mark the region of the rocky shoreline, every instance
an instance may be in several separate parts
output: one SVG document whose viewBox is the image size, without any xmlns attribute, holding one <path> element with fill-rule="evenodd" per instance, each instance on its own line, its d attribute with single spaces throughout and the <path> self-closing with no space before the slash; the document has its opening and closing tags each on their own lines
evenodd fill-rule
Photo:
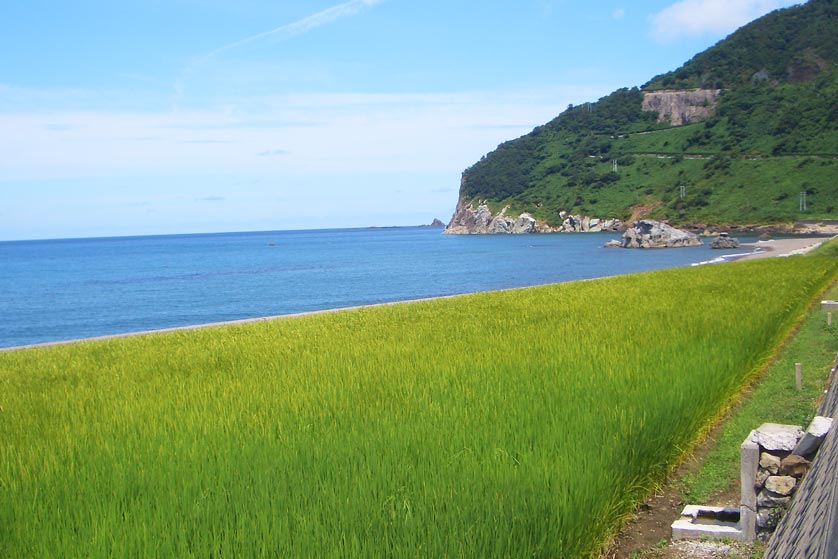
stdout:
<svg viewBox="0 0 838 559">
<path fill-rule="evenodd" d="M 555 226 L 536 219 L 527 211 L 515 217 L 507 214 L 509 207 L 505 207 L 494 215 L 485 201 L 478 201 L 476 209 L 474 203 L 460 199 L 453 215 L 443 233 L 458 235 L 505 234 L 563 233 L 612 232 L 624 232 L 629 228 L 628 224 L 619 219 L 608 219 L 564 212 L 558 214 L 562 221 L 561 225 Z M 724 232 L 731 235 L 738 234 L 821 236 L 831 236 L 838 235 L 838 220 L 809 220 L 783 224 L 736 224 L 714 223 L 690 223 L 678 225 L 679 229 L 704 237 L 712 237 Z"/>
<path fill-rule="evenodd" d="M 576 232 L 623 232 L 626 228 L 625 224 L 619 219 L 602 219 L 595 217 L 579 215 L 569 215 L 566 211 L 559 214 L 563 221 L 560 226 L 551 226 L 544 222 L 539 222 L 530 214 L 525 212 L 515 217 L 506 215 L 509 207 L 505 207 L 494 216 L 486 203 L 479 202 L 476 209 L 472 202 L 465 203 L 461 200 L 458 204 L 453 216 L 443 232 L 447 234 L 467 235 L 484 234 L 518 234 Z"/>
</svg>

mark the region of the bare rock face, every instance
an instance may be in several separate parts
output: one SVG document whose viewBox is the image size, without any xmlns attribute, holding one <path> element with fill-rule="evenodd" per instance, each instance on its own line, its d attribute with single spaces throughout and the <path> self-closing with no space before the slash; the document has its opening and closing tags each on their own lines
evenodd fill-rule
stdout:
<svg viewBox="0 0 838 559">
<path fill-rule="evenodd" d="M 535 219 L 529 213 L 523 213 L 516 218 L 506 216 L 506 207 L 494 216 L 486 204 L 479 204 L 476 210 L 471 203 L 465 204 L 461 201 L 457 207 L 451 221 L 445 229 L 443 233 L 452 234 L 518 234 L 535 233 L 541 231 Z"/>
<path fill-rule="evenodd" d="M 675 126 L 704 120 L 713 114 L 718 96 L 721 90 L 715 89 L 696 89 L 692 90 L 668 90 L 645 92 L 642 104 L 643 110 L 658 112 L 658 122 L 668 122 Z"/>
<path fill-rule="evenodd" d="M 506 215 L 508 208 L 502 209 L 497 215 L 493 215 L 487 204 L 478 201 L 476 209 L 472 202 L 465 202 L 461 198 L 449 223 L 443 232 L 447 234 L 527 234 L 534 233 L 622 231 L 626 228 L 620 219 L 611 219 L 605 220 L 594 217 L 578 215 L 569 215 L 565 212 L 559 212 L 564 222 L 554 229 L 544 222 L 539 223 L 531 214 L 525 212 L 516 217 Z"/>
<path fill-rule="evenodd" d="M 525 234 L 538 232 L 536 220 L 528 213 L 522 213 L 515 221 L 512 227 L 512 234 Z"/>
<path fill-rule="evenodd" d="M 632 228 L 627 229 L 623 235 L 621 247 L 626 248 L 669 248 L 695 246 L 703 244 L 699 237 L 692 233 L 674 228 L 666 224 L 652 220 L 635 221 Z"/>
<path fill-rule="evenodd" d="M 593 217 L 578 215 L 567 215 L 566 212 L 560 212 L 560 218 L 564 214 L 562 225 L 557 228 L 557 232 L 589 232 L 618 231 L 623 229 L 623 222 L 618 219 L 612 219 L 604 220 Z"/>
</svg>

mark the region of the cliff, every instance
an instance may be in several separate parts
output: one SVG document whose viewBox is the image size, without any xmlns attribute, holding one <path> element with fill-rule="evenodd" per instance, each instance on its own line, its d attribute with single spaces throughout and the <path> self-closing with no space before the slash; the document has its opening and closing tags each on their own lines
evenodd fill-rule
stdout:
<svg viewBox="0 0 838 559">
<path fill-rule="evenodd" d="M 642 107 L 643 111 L 653 111 L 657 113 L 657 122 L 662 123 L 668 123 L 675 126 L 702 121 L 713 115 L 718 97 L 721 93 L 721 89 L 694 89 L 690 90 L 667 90 L 644 92 Z"/>
</svg>

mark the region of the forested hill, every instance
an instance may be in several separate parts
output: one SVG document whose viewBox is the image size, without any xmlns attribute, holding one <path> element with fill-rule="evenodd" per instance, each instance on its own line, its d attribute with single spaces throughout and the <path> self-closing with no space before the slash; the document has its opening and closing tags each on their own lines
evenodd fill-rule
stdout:
<svg viewBox="0 0 838 559">
<path fill-rule="evenodd" d="M 551 226 L 561 223 L 560 212 L 626 220 L 640 214 L 681 224 L 771 224 L 806 219 L 838 219 L 838 0 L 811 0 L 806 4 L 773 12 L 744 27 L 672 72 L 655 77 L 641 88 L 621 89 L 593 103 L 571 107 L 552 121 L 515 140 L 506 142 L 464 171 L 460 191 L 460 203 L 486 201 L 494 212 L 510 205 L 510 213 L 526 211 Z M 801 192 L 806 192 L 806 208 L 802 209 Z"/>
</svg>

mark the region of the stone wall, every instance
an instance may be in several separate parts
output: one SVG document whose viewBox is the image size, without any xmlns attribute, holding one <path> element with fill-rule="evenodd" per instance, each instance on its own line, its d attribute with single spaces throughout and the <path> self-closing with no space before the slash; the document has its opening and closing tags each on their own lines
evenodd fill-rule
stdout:
<svg viewBox="0 0 838 559">
<path fill-rule="evenodd" d="M 780 522 L 770 541 L 764 559 L 834 559 L 838 557 L 838 465 L 838 428 L 833 428 L 826 434 L 820 449 L 812 462 L 810 471 L 799 485 L 790 507 Z M 833 381 L 819 409 L 819 415 L 835 420 L 838 416 L 838 379 L 836 375 L 838 363 L 833 368 Z"/>
</svg>

